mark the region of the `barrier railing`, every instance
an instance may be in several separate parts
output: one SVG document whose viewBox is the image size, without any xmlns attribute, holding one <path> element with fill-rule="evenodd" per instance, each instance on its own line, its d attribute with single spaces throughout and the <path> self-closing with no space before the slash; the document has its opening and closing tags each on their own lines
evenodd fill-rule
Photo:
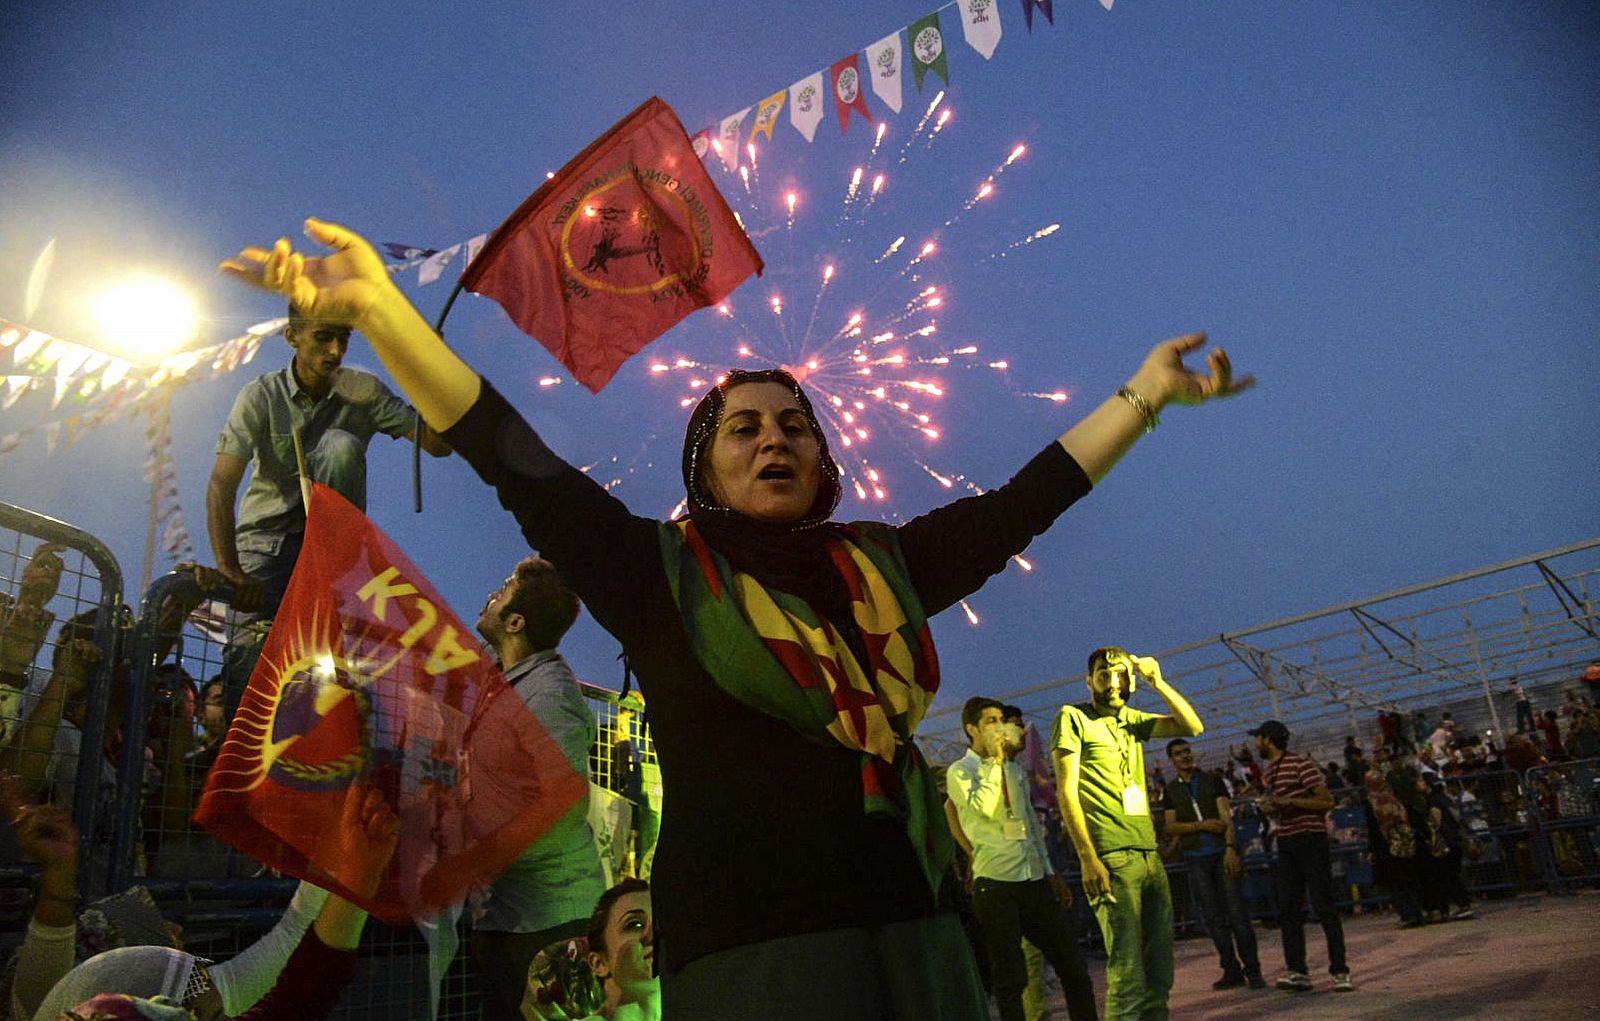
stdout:
<svg viewBox="0 0 1600 1021">
<path fill-rule="evenodd" d="M 114 835 L 114 889 L 143 884 L 166 916 L 184 926 L 189 950 L 220 961 L 240 952 L 276 922 L 297 883 L 261 875 L 261 866 L 196 829 L 190 820 L 209 765 L 208 738 L 201 718 L 224 673 L 247 661 L 228 652 L 226 620 L 229 591 L 202 593 L 189 573 L 160 577 L 145 594 L 127 644 L 132 667 L 120 766 L 121 792 Z M 597 722 L 598 738 L 590 753 L 591 814 L 601 855 L 613 877 L 625 869 L 647 874 L 661 791 L 655 751 L 641 720 L 643 702 L 594 685 L 582 685 Z M 390 927 L 371 921 L 362 942 L 357 975 L 334 1017 L 347 1021 L 429 1016 L 428 946 L 417 929 Z M 468 910 L 458 928 L 459 949 L 443 981 L 438 1018 L 471 1020 L 479 1014 L 476 976 L 470 959 Z M 174 616 L 174 606 L 186 610 L 210 599 L 188 616 Z M 629 801 L 629 794 L 645 799 L 642 807 Z"/>
<path fill-rule="evenodd" d="M 80 838 L 78 883 L 85 896 L 104 892 L 108 878 L 109 806 L 103 755 L 116 673 L 122 620 L 122 572 L 115 558 L 100 540 L 75 526 L 13 505 L 0 503 L 0 641 L 6 642 L 6 676 L 0 686 L 0 727 L 10 752 L 8 765 L 20 772 L 27 795 L 69 804 Z M 62 626 L 73 619 L 89 623 L 101 659 L 83 678 L 83 695 L 51 703 L 45 700 Z M 38 606 L 20 591 L 25 572 L 47 543 L 59 548 L 62 565 L 59 583 Z M 8 828 L 0 840 L 0 871 L 10 887 L 26 880 L 31 871 L 21 866 Z M 30 728 L 43 739 L 37 746 L 21 746 Z M 76 775 L 63 776 L 76 756 Z"/>
</svg>

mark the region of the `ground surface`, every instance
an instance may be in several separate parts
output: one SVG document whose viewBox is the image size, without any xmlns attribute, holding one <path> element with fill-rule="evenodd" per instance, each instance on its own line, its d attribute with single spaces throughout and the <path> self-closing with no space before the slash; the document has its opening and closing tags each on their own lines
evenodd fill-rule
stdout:
<svg viewBox="0 0 1600 1021">
<path fill-rule="evenodd" d="M 1345 934 L 1355 993 L 1334 994 L 1320 928 L 1310 923 L 1305 931 L 1315 990 L 1308 993 L 1236 990 L 1215 993 L 1209 986 L 1221 974 L 1209 940 L 1188 938 L 1177 944 L 1176 978 L 1169 1011 L 1173 1021 L 1250 1021 L 1258 1018 L 1351 1021 L 1573 1021 L 1600 1018 L 1600 892 L 1566 897 L 1541 896 L 1478 904 L 1478 918 L 1410 930 L 1396 930 L 1393 914 L 1379 914 L 1345 919 Z M 1268 981 L 1283 973 L 1281 944 L 1275 930 L 1258 930 L 1263 967 Z M 1104 964 L 1090 960 L 1098 999 L 1104 1004 Z M 1052 1018 L 1067 1018 L 1058 992 L 1053 997 Z"/>
</svg>

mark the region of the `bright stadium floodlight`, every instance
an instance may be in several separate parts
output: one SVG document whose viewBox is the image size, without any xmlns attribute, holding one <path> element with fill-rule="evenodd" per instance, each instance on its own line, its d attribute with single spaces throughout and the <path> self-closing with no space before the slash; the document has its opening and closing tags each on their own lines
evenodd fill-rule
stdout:
<svg viewBox="0 0 1600 1021">
<path fill-rule="evenodd" d="M 140 277 L 125 281 L 101 293 L 94 302 L 93 309 L 101 331 L 107 342 L 132 360 L 158 359 L 193 338 L 198 325 L 198 318 L 193 302 L 181 289 L 169 282 L 151 277 Z"/>
</svg>

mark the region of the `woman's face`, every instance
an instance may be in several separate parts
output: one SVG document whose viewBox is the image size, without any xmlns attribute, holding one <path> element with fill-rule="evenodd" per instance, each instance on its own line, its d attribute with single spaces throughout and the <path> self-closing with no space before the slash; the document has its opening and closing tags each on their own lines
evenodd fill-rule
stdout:
<svg viewBox="0 0 1600 1021">
<path fill-rule="evenodd" d="M 808 513 L 816 499 L 820 480 L 819 444 L 805 413 L 788 387 L 774 381 L 739 384 L 726 392 L 720 421 L 708 446 L 706 483 L 716 503 L 753 519 L 777 523 L 798 521 Z"/>
<path fill-rule="evenodd" d="M 614 982 L 623 991 L 625 1003 L 628 990 L 653 981 L 653 928 L 651 895 L 648 890 L 625 893 L 613 904 L 607 921 L 605 950 L 591 955 L 592 966 L 607 982 Z"/>
</svg>

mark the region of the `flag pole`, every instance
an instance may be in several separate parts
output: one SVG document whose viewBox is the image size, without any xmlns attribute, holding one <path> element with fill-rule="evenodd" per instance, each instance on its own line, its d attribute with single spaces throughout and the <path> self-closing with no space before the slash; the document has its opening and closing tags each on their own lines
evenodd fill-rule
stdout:
<svg viewBox="0 0 1600 1021">
<path fill-rule="evenodd" d="M 307 473 L 300 432 L 298 426 L 291 424 L 291 432 L 299 475 L 300 487 L 306 517 L 309 522 L 311 498 L 311 483 Z"/>
<path fill-rule="evenodd" d="M 413 472 L 413 493 L 414 513 L 421 514 L 423 509 L 421 472 L 421 441 L 424 424 L 419 410 L 415 415 L 415 424 L 413 432 L 412 466 Z M 463 289 L 463 278 L 459 276 L 456 283 L 449 295 L 433 327 L 434 331 L 442 337 L 442 327 L 456 299 Z"/>
</svg>

